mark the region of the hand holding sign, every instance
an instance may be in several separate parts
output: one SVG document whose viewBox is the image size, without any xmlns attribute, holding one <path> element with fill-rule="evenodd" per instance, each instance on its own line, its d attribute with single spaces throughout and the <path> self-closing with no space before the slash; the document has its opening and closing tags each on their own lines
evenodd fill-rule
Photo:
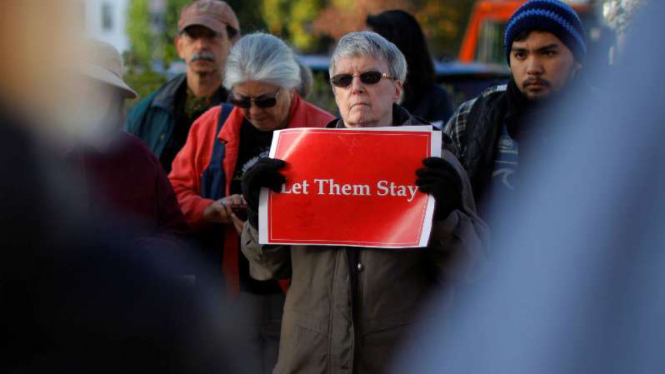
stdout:
<svg viewBox="0 0 665 374">
<path fill-rule="evenodd" d="M 436 204 L 434 220 L 442 220 L 447 218 L 450 213 L 461 206 L 461 199 L 462 183 L 458 173 L 451 164 L 442 158 L 434 157 L 429 157 L 422 162 L 425 168 L 419 169 L 416 173 L 418 177 L 416 184 L 421 192 L 430 194 L 434 196 Z"/>
<path fill-rule="evenodd" d="M 260 191 L 263 187 L 269 188 L 277 192 L 281 189 L 286 180 L 284 176 L 278 171 L 286 165 L 284 161 L 276 159 L 261 159 L 249 170 L 244 175 L 241 184 L 243 195 L 247 203 L 247 217 L 250 223 L 254 228 L 258 228 L 258 211 Z"/>
</svg>

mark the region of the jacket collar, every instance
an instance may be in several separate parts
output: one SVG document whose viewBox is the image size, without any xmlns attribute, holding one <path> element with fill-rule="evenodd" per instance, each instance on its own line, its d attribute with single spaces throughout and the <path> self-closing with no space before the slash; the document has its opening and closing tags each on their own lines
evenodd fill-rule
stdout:
<svg viewBox="0 0 665 374">
<path fill-rule="evenodd" d="M 186 74 L 182 74 L 177 76 L 168 82 L 160 89 L 158 93 L 155 97 L 152 104 L 153 105 L 164 109 L 170 111 L 175 107 L 175 103 L 178 93 L 182 91 L 179 90 L 186 85 Z"/>
<path fill-rule="evenodd" d="M 186 74 L 182 74 L 177 76 L 165 84 L 159 91 L 152 102 L 152 106 L 159 107 L 170 112 L 174 110 L 179 95 L 185 94 L 186 87 Z M 223 86 L 222 86 L 213 94 L 220 96 L 219 101 L 214 101 L 212 103 L 225 102 L 227 98 L 227 92 Z"/>
</svg>

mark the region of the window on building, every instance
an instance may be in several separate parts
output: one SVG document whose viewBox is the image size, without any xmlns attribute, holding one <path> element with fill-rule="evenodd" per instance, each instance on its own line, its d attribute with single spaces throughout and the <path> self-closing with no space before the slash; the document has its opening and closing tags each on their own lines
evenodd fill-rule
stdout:
<svg viewBox="0 0 665 374">
<path fill-rule="evenodd" d="M 102 30 L 107 31 L 112 31 L 114 27 L 113 10 L 112 4 L 108 3 L 103 3 L 102 6 L 101 10 L 102 26 Z"/>
</svg>

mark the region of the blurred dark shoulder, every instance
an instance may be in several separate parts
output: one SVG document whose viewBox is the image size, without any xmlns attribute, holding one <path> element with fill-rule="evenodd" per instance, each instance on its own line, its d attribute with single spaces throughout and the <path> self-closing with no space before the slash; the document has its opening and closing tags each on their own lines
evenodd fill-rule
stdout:
<svg viewBox="0 0 665 374">
<path fill-rule="evenodd" d="M 241 317 L 230 316 L 210 286 L 189 280 L 180 269 L 204 269 L 196 255 L 185 248 L 138 247 L 128 229 L 120 222 L 89 215 L 82 205 L 81 185 L 64 160 L 25 124 L 5 114 L 0 114 L 0 159 L 5 162 L 0 171 L 0 275 L 0 294 L 3 306 L 0 310 L 0 346 L 3 351 L 3 370 L 10 373 L 57 372 L 162 372 L 171 373 L 246 372 L 238 362 L 242 357 L 242 339 L 229 323 Z"/>
</svg>

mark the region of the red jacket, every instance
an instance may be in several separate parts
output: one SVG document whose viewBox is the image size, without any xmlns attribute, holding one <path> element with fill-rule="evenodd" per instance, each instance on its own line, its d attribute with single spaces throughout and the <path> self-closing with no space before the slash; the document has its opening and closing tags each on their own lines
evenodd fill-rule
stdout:
<svg viewBox="0 0 665 374">
<path fill-rule="evenodd" d="M 186 144 L 173 161 L 172 168 L 169 178 L 176 194 L 181 208 L 191 227 L 195 230 L 205 228 L 208 224 L 204 218 L 204 210 L 215 201 L 201 197 L 201 182 L 203 173 L 209 166 L 213 147 L 216 137 L 225 144 L 226 150 L 223 165 L 223 169 L 226 176 L 226 195 L 230 195 L 230 186 L 235 170 L 240 142 L 240 132 L 244 117 L 240 108 L 234 108 L 219 134 L 215 134 L 222 107 L 217 106 L 207 111 L 193 123 Z M 287 128 L 306 127 L 322 127 L 335 118 L 332 115 L 313 105 L 301 99 L 298 95 L 294 95 L 290 110 Z M 224 264 L 223 269 L 230 297 L 237 295 L 239 288 L 238 265 L 238 236 L 232 225 L 226 226 L 223 260 Z"/>
</svg>

